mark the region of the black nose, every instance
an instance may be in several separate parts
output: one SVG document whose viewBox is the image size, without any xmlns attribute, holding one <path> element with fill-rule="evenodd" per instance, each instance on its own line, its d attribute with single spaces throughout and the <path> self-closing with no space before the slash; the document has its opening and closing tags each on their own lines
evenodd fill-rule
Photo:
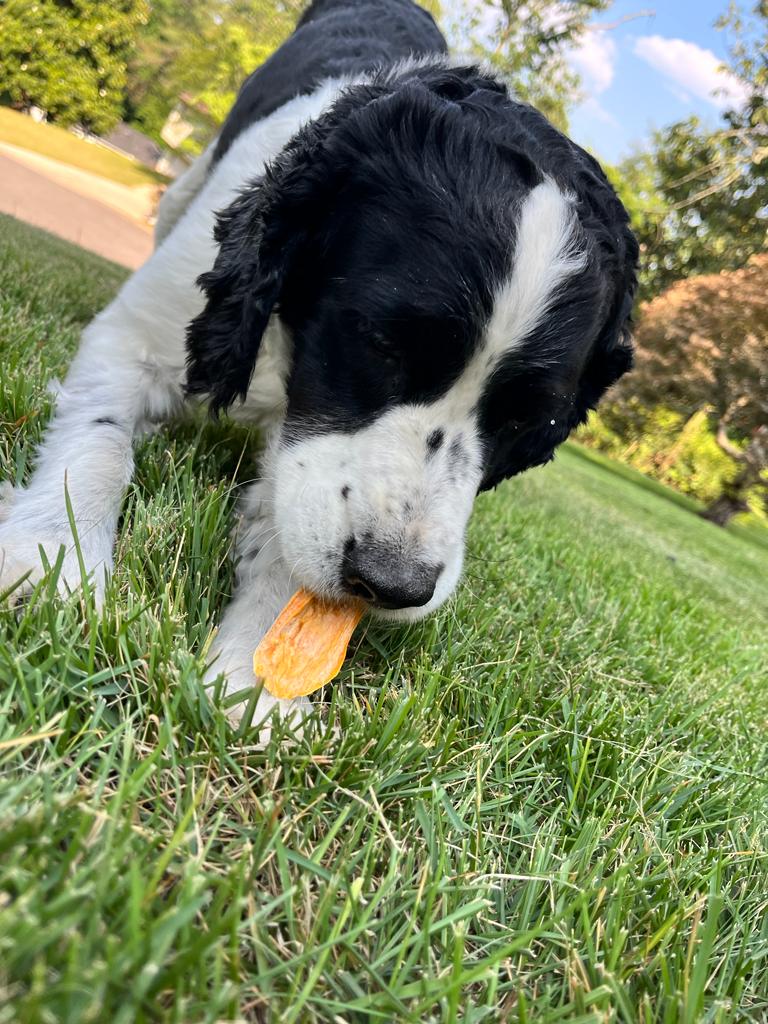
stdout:
<svg viewBox="0 0 768 1024">
<path fill-rule="evenodd" d="M 351 541 L 346 544 L 342 567 L 343 584 L 347 592 L 368 601 L 373 606 L 388 609 L 399 609 L 422 606 L 428 603 L 434 595 L 435 587 L 443 566 L 418 561 L 389 553 L 384 547 L 362 545 Z"/>
</svg>

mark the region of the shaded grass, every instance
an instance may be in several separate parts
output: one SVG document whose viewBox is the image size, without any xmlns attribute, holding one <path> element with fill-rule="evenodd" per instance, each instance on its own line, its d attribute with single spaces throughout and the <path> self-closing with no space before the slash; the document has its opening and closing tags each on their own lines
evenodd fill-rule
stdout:
<svg viewBox="0 0 768 1024">
<path fill-rule="evenodd" d="M 768 850 L 766 846 L 768 554 L 759 544 L 701 521 L 675 502 L 573 451 L 479 499 L 471 528 L 465 584 L 453 603 L 431 620 L 406 629 L 363 628 L 342 675 L 303 740 L 276 735 L 265 752 L 234 738 L 200 681 L 201 657 L 229 588 L 228 537 L 237 483 L 253 476 L 256 439 L 241 427 L 177 424 L 142 443 L 121 529 L 116 572 L 103 617 L 79 599 L 54 601 L 49 581 L 22 610 L 0 614 L 0 1021 L 284 1021 L 288 1022 L 749 1021 L 768 1017 Z M 0 478 L 24 476 L 49 407 L 43 381 L 62 370 L 82 325 L 118 284 L 122 270 L 6 219 L 0 221 L 0 344 L 2 351 Z"/>
<path fill-rule="evenodd" d="M 11 144 L 128 186 L 155 185 L 168 182 L 168 178 L 143 165 L 104 147 L 77 137 L 65 129 L 52 124 L 36 123 L 29 117 L 7 107 L 0 106 L 0 142 Z"/>
</svg>

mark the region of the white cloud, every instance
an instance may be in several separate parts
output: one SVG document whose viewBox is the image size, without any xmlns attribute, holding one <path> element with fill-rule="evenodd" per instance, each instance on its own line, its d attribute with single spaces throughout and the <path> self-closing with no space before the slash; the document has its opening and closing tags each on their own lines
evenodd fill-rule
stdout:
<svg viewBox="0 0 768 1024">
<path fill-rule="evenodd" d="M 589 96 L 580 105 L 581 112 L 591 119 L 614 127 L 618 127 L 619 123 L 616 117 L 603 107 L 599 100 L 593 96 Z"/>
<path fill-rule="evenodd" d="M 476 14 L 477 20 L 476 34 L 489 45 L 496 37 L 498 33 L 501 20 L 501 16 L 500 11 L 489 5 Z"/>
<path fill-rule="evenodd" d="M 594 28 L 583 33 L 568 54 L 568 62 L 581 77 L 584 90 L 591 95 L 599 95 L 607 90 L 613 82 L 617 50 L 614 40 L 604 31 Z"/>
<path fill-rule="evenodd" d="M 719 109 L 742 105 L 748 97 L 748 90 L 738 79 L 722 68 L 722 64 L 712 51 L 685 40 L 652 35 L 639 37 L 635 42 L 634 53 L 672 82 L 678 84 L 688 93 L 706 100 Z"/>
</svg>

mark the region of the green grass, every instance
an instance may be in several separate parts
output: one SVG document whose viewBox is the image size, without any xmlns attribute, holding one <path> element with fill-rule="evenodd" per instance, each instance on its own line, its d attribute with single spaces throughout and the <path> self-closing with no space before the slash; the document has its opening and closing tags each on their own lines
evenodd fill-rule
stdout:
<svg viewBox="0 0 768 1024">
<path fill-rule="evenodd" d="M 78 138 L 70 132 L 55 125 L 34 122 L 31 118 L 9 108 L 0 106 L 0 142 L 17 146 L 128 186 L 155 185 L 169 181 L 166 177 L 139 163 L 96 144 Z"/>
<path fill-rule="evenodd" d="M 742 1022 L 768 1019 L 768 848 L 766 841 L 768 682 L 768 551 L 739 534 L 705 524 L 677 502 L 573 451 L 479 499 L 471 530 L 466 581 L 455 601 L 430 621 L 405 629 L 368 628 L 356 639 L 340 681 L 302 740 L 276 734 L 265 751 L 234 735 L 201 682 L 201 655 L 229 589 L 228 536 L 238 483 L 254 474 L 255 437 L 227 423 L 171 427 L 142 443 L 120 533 L 116 574 L 103 617 L 76 597 L 62 604 L 44 583 L 23 609 L 0 611 L 0 1017 L 5 1022 L 391 1022 Z M 0 222 L 0 478 L 26 476 L 50 406 L 44 380 L 63 371 L 82 324 L 107 300 L 124 274 L 119 268 L 4 218 Z"/>
<path fill-rule="evenodd" d="M 576 455 L 601 467 L 608 468 L 614 473 L 633 483 L 637 486 L 676 504 L 690 512 L 699 513 L 704 510 L 705 504 L 693 497 L 671 488 L 649 476 L 645 475 L 631 465 L 613 460 L 604 454 L 583 444 L 570 441 L 565 444 Z M 758 517 L 751 513 L 743 513 L 736 516 L 728 531 L 768 548 L 768 530 Z"/>
</svg>

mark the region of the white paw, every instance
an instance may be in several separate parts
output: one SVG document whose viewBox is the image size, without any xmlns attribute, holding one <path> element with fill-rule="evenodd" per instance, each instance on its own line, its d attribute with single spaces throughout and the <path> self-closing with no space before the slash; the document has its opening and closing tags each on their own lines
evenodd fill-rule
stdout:
<svg viewBox="0 0 768 1024">
<path fill-rule="evenodd" d="M 262 689 L 254 706 L 252 701 L 245 700 L 227 708 L 225 712 L 230 723 L 234 729 L 239 730 L 243 728 L 256 730 L 259 744 L 266 744 L 270 741 L 274 720 L 278 718 L 287 721 L 295 735 L 301 735 L 304 720 L 313 710 L 312 702 L 306 697 L 301 697 L 290 700 L 277 699 Z M 251 685 L 255 682 L 252 676 Z"/>
<path fill-rule="evenodd" d="M 302 720 L 314 709 L 312 703 L 306 696 L 290 700 L 282 700 L 274 697 L 263 689 L 254 703 L 253 697 L 257 682 L 251 667 L 247 664 L 248 656 L 242 652 L 238 659 L 233 651 L 225 650 L 215 641 L 210 653 L 212 660 L 207 669 L 203 680 L 206 685 L 213 686 L 221 676 L 225 676 L 223 691 L 224 711 L 232 727 L 237 730 L 256 730 L 259 744 L 268 744 L 275 716 L 288 721 L 294 732 L 300 733 Z"/>
<path fill-rule="evenodd" d="M 18 598 L 29 592 L 46 575 L 46 563 L 52 568 L 56 565 L 64 547 L 64 554 L 57 582 L 58 592 L 66 594 L 80 587 L 82 583 L 82 571 L 79 557 L 71 534 L 63 531 L 53 534 L 43 529 L 37 529 L 29 522 L 20 523 L 8 512 L 8 502 L 0 504 L 0 597 Z M 80 548 L 83 564 L 98 602 L 103 599 L 106 578 L 111 568 L 111 554 L 103 555 L 86 548 Z"/>
</svg>

